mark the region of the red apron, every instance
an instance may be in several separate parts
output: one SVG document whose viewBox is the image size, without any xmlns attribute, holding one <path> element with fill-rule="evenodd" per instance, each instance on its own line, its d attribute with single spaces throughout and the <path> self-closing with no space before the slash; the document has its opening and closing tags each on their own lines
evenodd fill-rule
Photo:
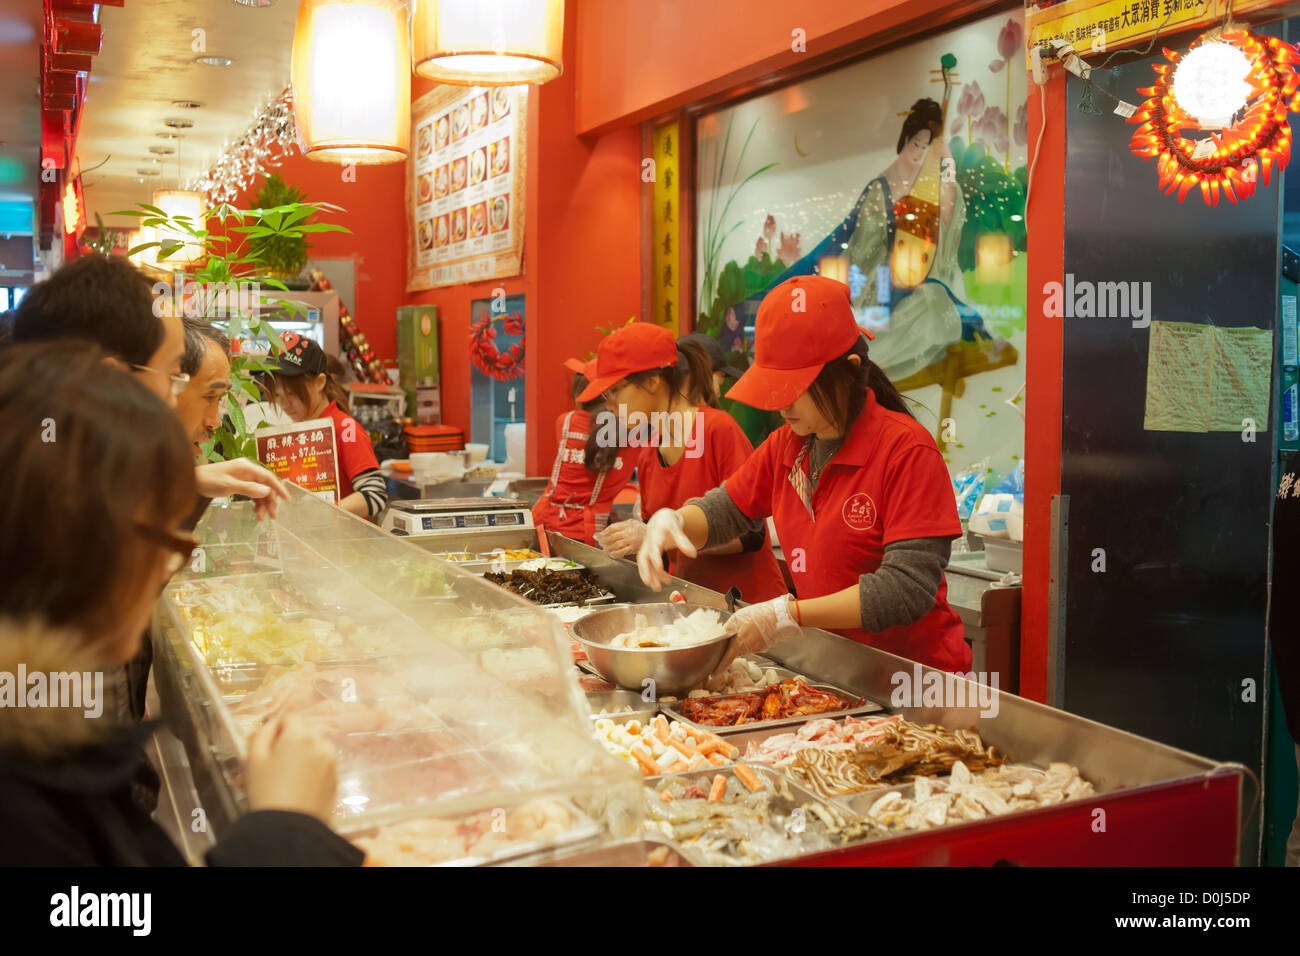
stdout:
<svg viewBox="0 0 1300 956">
<path fill-rule="evenodd" d="M 593 473 L 586 468 L 584 463 L 587 432 L 591 425 L 591 416 L 585 411 L 570 411 L 562 417 L 559 429 L 559 445 L 547 488 L 533 509 L 534 524 L 595 547 L 595 534 L 608 525 L 613 500 L 629 480 L 634 464 L 630 455 L 626 461 L 621 455 L 609 471 Z"/>
</svg>

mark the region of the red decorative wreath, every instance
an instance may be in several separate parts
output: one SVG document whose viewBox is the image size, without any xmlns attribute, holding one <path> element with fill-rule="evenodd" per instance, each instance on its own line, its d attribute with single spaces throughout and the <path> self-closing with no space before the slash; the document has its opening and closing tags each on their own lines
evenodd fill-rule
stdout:
<svg viewBox="0 0 1300 956">
<path fill-rule="evenodd" d="M 472 364 L 486 375 L 500 381 L 507 381 L 523 376 L 524 345 L 522 339 L 525 328 L 523 313 L 510 313 L 503 317 L 503 328 L 506 333 L 521 338 L 503 353 L 498 351 L 495 345 L 496 330 L 493 326 L 494 317 L 490 315 L 485 316 L 473 324 L 470 331 L 470 356 Z"/>
<path fill-rule="evenodd" d="M 1183 129 L 1202 130 L 1198 120 L 1180 107 L 1173 94 L 1173 76 L 1182 55 L 1164 48 L 1167 63 L 1152 64 L 1158 78 L 1154 85 L 1137 91 L 1148 98 L 1128 122 L 1141 124 L 1131 139 L 1131 151 L 1145 159 L 1156 158 L 1160 189 L 1169 195 L 1177 191 L 1180 203 L 1191 189 L 1198 187 L 1206 205 L 1217 205 L 1221 191 L 1233 204 L 1252 195 L 1258 178 L 1268 186 L 1274 162 L 1279 170 L 1286 167 L 1290 154 L 1290 132 L 1286 113 L 1300 109 L 1299 79 L 1294 66 L 1300 59 L 1295 47 L 1276 38 L 1260 36 L 1245 30 L 1198 38 L 1188 51 L 1208 42 L 1228 43 L 1242 51 L 1253 65 L 1245 81 L 1251 87 L 1246 106 L 1232 124 L 1206 140 L 1184 138 Z"/>
</svg>

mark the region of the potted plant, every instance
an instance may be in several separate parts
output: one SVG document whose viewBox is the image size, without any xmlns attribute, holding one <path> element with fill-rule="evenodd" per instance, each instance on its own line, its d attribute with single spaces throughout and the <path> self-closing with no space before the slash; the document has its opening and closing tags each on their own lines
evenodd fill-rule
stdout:
<svg viewBox="0 0 1300 956">
<path fill-rule="evenodd" d="M 264 264 L 267 276 L 284 282 L 288 288 L 307 290 L 310 286 L 310 281 L 299 277 L 307 261 L 309 245 L 304 236 L 279 233 L 272 235 L 252 238 L 249 252 Z M 257 209 L 274 209 L 292 205 L 302 205 L 307 198 L 301 190 L 288 184 L 278 173 L 273 173 L 266 180 L 254 198 Z"/>
<path fill-rule="evenodd" d="M 244 352 L 238 346 L 244 337 L 268 342 L 273 354 L 284 349 L 268 322 L 260 318 L 261 308 L 269 305 L 305 316 L 306 305 L 274 292 L 289 292 L 283 281 L 267 276 L 272 267 L 266 258 L 296 241 L 305 250 L 304 236 L 309 232 L 351 231 L 334 223 L 307 222 L 311 216 L 324 212 L 343 212 L 341 207 L 328 203 L 295 201 L 245 210 L 223 203 L 205 211 L 197 222 L 185 215 L 169 216 L 159 207 L 140 203 L 136 209 L 111 214 L 138 218 L 143 227 L 153 228 L 156 240 L 131 247 L 128 256 L 156 247 L 157 269 L 166 270 L 166 260 L 185 246 L 201 246 L 203 257 L 199 266 L 189 273 L 177 273 L 186 282 L 182 299 L 185 314 L 205 317 L 224 326 L 232 343 L 230 400 L 227 415 L 203 450 L 205 459 L 257 458 L 255 438 L 244 417 L 241 400 L 262 401 L 254 376 L 271 368 L 264 357 Z"/>
</svg>

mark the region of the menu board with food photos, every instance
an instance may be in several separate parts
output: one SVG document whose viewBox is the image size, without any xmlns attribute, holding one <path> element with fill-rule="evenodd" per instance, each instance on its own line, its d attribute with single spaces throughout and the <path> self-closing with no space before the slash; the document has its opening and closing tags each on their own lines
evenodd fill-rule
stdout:
<svg viewBox="0 0 1300 956">
<path fill-rule="evenodd" d="M 518 275 L 522 272 L 527 86 L 509 86 L 496 88 L 439 86 L 412 104 L 414 160 L 408 164 L 407 205 L 410 212 L 407 292 L 467 282 Z"/>
</svg>

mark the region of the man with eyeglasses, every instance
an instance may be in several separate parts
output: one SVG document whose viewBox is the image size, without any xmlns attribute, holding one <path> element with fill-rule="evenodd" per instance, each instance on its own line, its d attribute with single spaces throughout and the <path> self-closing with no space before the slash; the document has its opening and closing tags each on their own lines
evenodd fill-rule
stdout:
<svg viewBox="0 0 1300 956">
<path fill-rule="evenodd" d="M 14 342 L 77 338 L 98 344 L 125 363 L 143 384 L 175 408 L 190 379 L 180 368 L 186 351 L 182 317 L 168 314 L 169 309 L 155 311 L 152 285 L 147 277 L 122 257 L 88 254 L 64 265 L 47 279 L 31 287 L 15 313 L 13 336 Z M 279 500 L 288 497 L 284 485 L 271 472 L 246 458 L 200 465 L 195 470 L 199 494 L 208 500 L 238 494 L 254 499 L 257 518 L 275 517 Z"/>
</svg>

